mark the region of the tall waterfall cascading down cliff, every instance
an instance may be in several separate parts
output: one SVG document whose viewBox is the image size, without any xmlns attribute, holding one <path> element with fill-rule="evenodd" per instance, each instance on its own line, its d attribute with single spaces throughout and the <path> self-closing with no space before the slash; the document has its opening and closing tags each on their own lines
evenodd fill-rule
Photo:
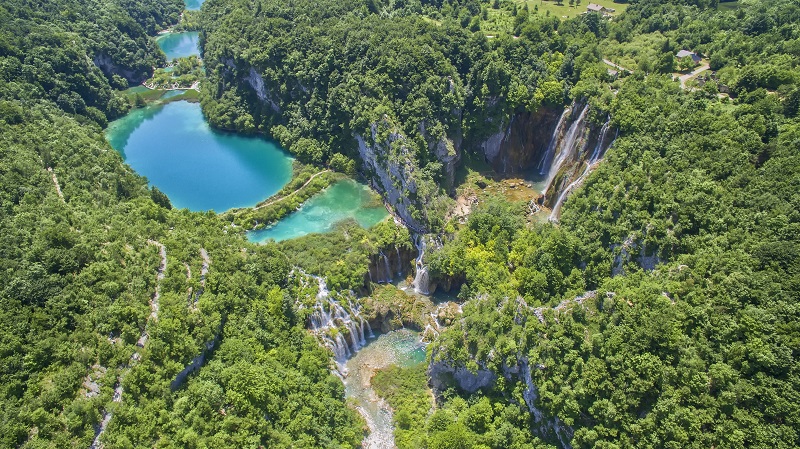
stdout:
<svg viewBox="0 0 800 449">
<path fill-rule="evenodd" d="M 566 197 L 571 191 L 574 188 L 581 183 L 590 172 L 592 167 L 591 163 L 587 162 L 585 164 L 585 168 L 581 175 L 566 187 L 561 192 L 551 210 L 551 213 L 549 217 L 549 221 L 556 221 L 560 213 L 560 209 L 562 204 Z"/>
<path fill-rule="evenodd" d="M 611 119 L 608 115 L 606 120 L 600 129 L 598 137 L 593 150 L 591 154 L 585 162 L 585 169 L 565 187 L 557 190 L 560 191 L 556 201 L 551 205 L 551 213 L 549 217 L 549 221 L 557 221 L 560 215 L 561 208 L 568 195 L 576 188 L 581 185 L 596 166 L 607 150 L 613 143 L 617 135 L 606 145 L 606 140 L 610 127 Z"/>
<path fill-rule="evenodd" d="M 600 135 L 590 158 L 590 163 L 594 163 L 602 156 L 605 149 L 603 146 L 608 130 L 610 126 L 611 118 L 609 114 L 600 131 Z"/>
<path fill-rule="evenodd" d="M 539 175 L 547 175 L 558 145 L 560 136 L 563 129 L 572 110 L 572 105 L 571 107 L 565 108 L 559 119 L 557 124 L 553 131 L 546 151 L 539 164 Z"/>
<path fill-rule="evenodd" d="M 370 276 L 374 282 L 381 283 L 392 283 L 394 276 L 389 259 L 389 258 L 381 248 L 374 265 L 376 274 L 374 278 L 370 271 Z M 399 249 L 398 251 L 398 261 L 399 259 Z"/>
<path fill-rule="evenodd" d="M 575 151 L 581 152 L 575 147 L 576 143 L 580 143 L 583 133 L 585 129 L 584 122 L 589 108 L 588 104 L 583 107 L 577 119 L 571 125 L 564 139 L 560 141 L 557 147 L 555 159 L 549 167 L 547 171 L 547 177 L 542 191 L 546 194 L 551 184 L 554 180 L 562 166 L 569 157 L 575 155 Z M 585 140 L 582 142 L 585 144 Z"/>
<path fill-rule="evenodd" d="M 607 116 L 603 126 L 595 126 L 590 119 L 591 105 L 577 101 L 562 110 L 544 106 L 534 113 L 523 112 L 512 117 L 507 126 L 501 126 L 496 133 L 488 137 L 479 145 L 486 159 L 498 173 L 507 174 L 535 171 L 534 179 L 542 195 L 538 203 L 551 209 L 550 220 L 557 221 L 562 206 L 569 194 L 582 184 L 597 165 L 616 137 L 609 139 L 611 128 L 611 117 Z"/>
<path fill-rule="evenodd" d="M 423 235 L 419 235 L 415 237 L 414 243 L 417 249 L 418 253 L 415 263 L 415 277 L 412 284 L 415 292 L 425 295 L 430 295 L 430 278 L 427 267 L 423 264 L 423 259 L 426 247 L 425 239 Z"/>
</svg>

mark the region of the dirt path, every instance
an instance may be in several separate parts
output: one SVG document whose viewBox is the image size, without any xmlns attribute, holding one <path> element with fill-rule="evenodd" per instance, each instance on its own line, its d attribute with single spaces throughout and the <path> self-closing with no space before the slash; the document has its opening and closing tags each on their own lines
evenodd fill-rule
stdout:
<svg viewBox="0 0 800 449">
<path fill-rule="evenodd" d="M 331 171 L 330 169 L 326 169 L 319 172 L 311 176 L 307 182 L 297 189 L 287 195 L 280 198 L 261 205 L 258 205 L 253 209 L 256 210 L 276 204 L 292 196 L 307 186 L 315 178 L 320 175 Z"/>
<path fill-rule="evenodd" d="M 162 244 L 154 240 L 147 240 L 147 244 L 154 245 L 159 247 L 160 262 L 157 272 L 156 279 L 157 281 L 154 293 L 150 301 L 151 313 L 148 319 L 156 322 L 159 310 L 160 284 L 164 278 L 167 265 L 166 247 Z M 125 366 L 126 370 L 117 378 L 112 399 L 112 402 L 121 403 L 124 390 L 122 384 L 123 378 L 129 368 L 138 362 L 142 358 L 137 350 L 131 357 L 129 364 Z M 105 410 L 101 421 L 95 430 L 95 437 L 89 449 L 102 449 L 103 445 L 100 439 L 111 420 L 113 414 L 110 410 Z M 146 323 L 145 328 L 136 344 L 139 347 L 144 348 L 148 340 L 147 325 Z"/>
<path fill-rule="evenodd" d="M 64 195 L 63 194 L 58 181 L 55 173 L 51 167 L 47 167 L 47 170 L 50 174 L 54 183 L 56 191 L 61 200 L 65 203 Z"/>
<path fill-rule="evenodd" d="M 203 294 L 205 287 L 206 283 L 206 279 L 209 271 L 209 267 L 212 263 L 210 258 L 205 248 L 200 248 L 200 254 L 203 261 L 201 266 L 200 277 L 200 287 L 194 296 L 193 300 L 191 303 L 191 310 L 197 310 L 197 304 L 201 295 Z"/>
<path fill-rule="evenodd" d="M 629 69 L 614 63 L 611 61 L 607 59 L 603 59 L 603 62 L 608 65 L 617 69 L 623 71 L 630 73 L 632 73 L 633 72 Z"/>
<path fill-rule="evenodd" d="M 679 77 L 680 83 L 682 89 L 686 89 L 686 82 L 697 75 L 704 71 L 708 70 L 711 67 L 706 63 L 697 68 L 688 74 L 683 75 Z"/>
<path fill-rule="evenodd" d="M 167 266 L 167 260 L 166 247 L 162 244 L 153 240 L 148 240 L 147 243 L 151 245 L 159 246 L 160 264 L 157 270 L 156 285 L 154 294 L 150 300 L 151 313 L 149 318 L 157 322 L 159 309 L 160 289 L 160 282 L 164 279 Z"/>
</svg>

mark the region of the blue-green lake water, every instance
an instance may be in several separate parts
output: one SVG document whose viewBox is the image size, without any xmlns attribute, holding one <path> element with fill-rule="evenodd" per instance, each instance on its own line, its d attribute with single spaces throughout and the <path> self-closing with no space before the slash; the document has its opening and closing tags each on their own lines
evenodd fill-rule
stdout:
<svg viewBox="0 0 800 449">
<path fill-rule="evenodd" d="M 250 207 L 276 193 L 290 180 L 292 173 L 292 158 L 276 143 L 261 138 L 240 136 L 211 129 L 202 114 L 200 104 L 178 101 L 161 106 L 155 105 L 136 110 L 109 125 L 105 135 L 112 147 L 119 151 L 128 164 L 166 194 L 175 207 L 197 211 L 214 210 L 220 212 L 235 207 Z"/>
<path fill-rule="evenodd" d="M 304 203 L 299 210 L 289 215 L 270 227 L 255 231 L 248 232 L 248 239 L 253 242 L 264 242 L 270 239 L 280 241 L 299 237 L 312 233 L 322 233 L 330 231 L 337 223 L 349 218 L 353 218 L 364 228 L 371 227 L 387 217 L 388 213 L 382 204 L 375 203 L 373 194 L 368 187 L 351 180 L 344 180 L 336 183 Z"/>
<path fill-rule="evenodd" d="M 185 0 L 185 8 L 188 10 L 199 10 L 204 2 L 206 0 Z"/>
<path fill-rule="evenodd" d="M 193 55 L 200 56 L 199 45 L 199 32 L 181 32 L 179 33 L 166 33 L 161 35 L 156 38 L 156 42 L 165 54 L 168 60 L 172 60 L 178 58 L 188 57 Z"/>
<path fill-rule="evenodd" d="M 403 329 L 378 336 L 376 340 L 370 342 L 345 363 L 348 375 L 344 380 L 346 398 L 354 403 L 358 412 L 364 417 L 370 432 L 361 445 L 366 448 L 395 448 L 392 420 L 392 411 L 386 402 L 380 399 L 371 384 L 372 376 L 379 370 L 385 369 L 392 365 L 411 367 L 424 363 L 426 356 L 425 346 L 421 343 L 419 333 Z"/>
</svg>

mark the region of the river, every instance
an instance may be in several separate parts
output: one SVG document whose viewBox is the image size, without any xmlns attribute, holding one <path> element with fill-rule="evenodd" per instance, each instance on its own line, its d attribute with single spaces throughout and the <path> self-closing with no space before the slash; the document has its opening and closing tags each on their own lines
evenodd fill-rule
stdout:
<svg viewBox="0 0 800 449">
<path fill-rule="evenodd" d="M 362 348 L 346 362 L 347 376 L 344 380 L 346 397 L 353 401 L 358 411 L 364 418 L 370 430 L 370 434 L 364 440 L 363 447 L 369 449 L 390 449 L 394 447 L 394 430 L 392 422 L 392 411 L 386 402 L 379 397 L 371 385 L 371 378 L 379 370 L 394 365 L 408 367 L 423 363 L 425 359 L 425 350 L 418 333 L 403 329 L 382 334 Z"/>
</svg>

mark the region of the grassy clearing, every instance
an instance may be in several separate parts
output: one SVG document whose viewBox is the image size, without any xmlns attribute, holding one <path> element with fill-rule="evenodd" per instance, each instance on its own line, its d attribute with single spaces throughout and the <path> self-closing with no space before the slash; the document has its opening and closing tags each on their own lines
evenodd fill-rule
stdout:
<svg viewBox="0 0 800 449">
<path fill-rule="evenodd" d="M 738 1 L 735 1 L 731 2 L 720 2 L 718 6 L 718 10 L 723 11 L 731 11 L 739 9 L 741 7 L 741 3 Z"/>
<path fill-rule="evenodd" d="M 548 14 L 565 19 L 572 18 L 577 16 L 582 13 L 586 12 L 586 6 L 590 3 L 598 4 L 607 8 L 611 8 L 616 10 L 611 16 L 618 15 L 624 11 L 627 7 L 627 3 L 616 3 L 611 0 L 580 0 L 580 4 L 573 7 L 569 7 L 569 0 L 564 1 L 560 7 L 556 1 L 546 0 L 527 0 L 528 7 L 533 12 L 537 7 L 540 14 Z M 519 7 L 525 2 L 520 0 Z"/>
<path fill-rule="evenodd" d="M 615 2 L 611 0 L 574 0 L 581 3 L 569 7 L 569 0 L 565 0 L 561 5 L 552 0 L 512 0 L 501 2 L 498 9 L 489 7 L 487 11 L 487 19 L 481 22 L 481 31 L 488 36 L 495 36 L 504 33 L 511 33 L 513 29 L 514 18 L 512 12 L 514 3 L 519 10 L 527 3 L 531 15 L 538 14 L 555 16 L 564 19 L 573 18 L 587 11 L 586 6 L 590 3 L 595 3 L 616 10 L 611 15 L 618 15 L 626 9 L 627 4 Z"/>
</svg>

